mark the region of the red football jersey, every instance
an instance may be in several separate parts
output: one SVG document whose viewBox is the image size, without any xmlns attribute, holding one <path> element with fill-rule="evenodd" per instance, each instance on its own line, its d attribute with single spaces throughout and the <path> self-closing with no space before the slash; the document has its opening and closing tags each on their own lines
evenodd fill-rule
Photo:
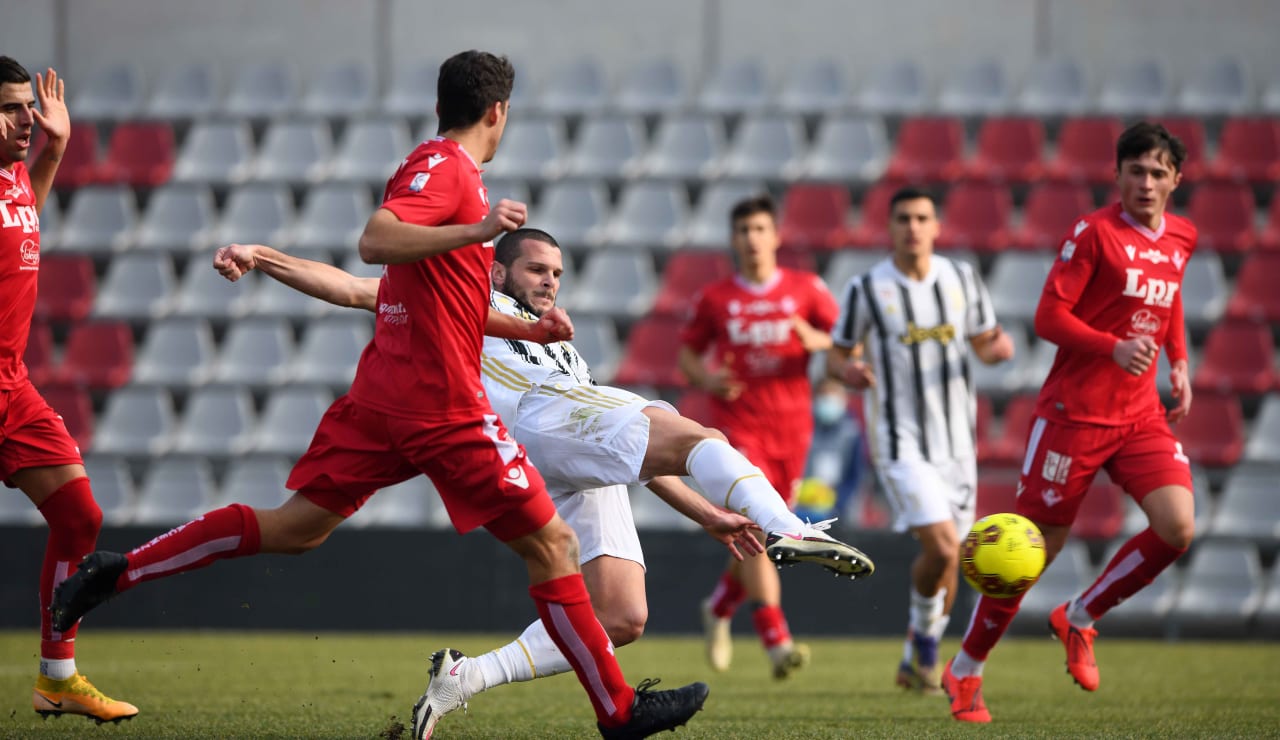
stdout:
<svg viewBox="0 0 1280 740">
<path fill-rule="evenodd" d="M 415 262 L 385 266 L 379 289 L 375 336 L 363 353 L 349 394 L 361 404 L 391 415 L 441 421 L 467 419 L 491 411 L 480 381 L 480 357 L 490 293 L 489 272 L 493 257 L 492 243 L 473 244 Z M 478 164 L 455 141 L 438 137 L 418 145 L 388 182 L 382 205 L 404 222 L 429 226 L 478 223 L 487 215 L 489 207 Z"/>
<path fill-rule="evenodd" d="M 812 431 L 811 390 L 808 374 L 809 357 L 793 327 L 793 317 L 799 316 L 819 330 L 830 332 L 838 315 L 838 305 L 818 276 L 780 268 L 766 285 L 752 285 L 736 275 L 706 287 L 696 302 L 693 316 L 683 329 L 682 341 L 700 355 L 711 348 L 715 364 L 729 367 L 733 376 L 748 386 L 738 399 L 730 403 L 717 398 L 712 400 L 712 422 L 733 440 L 747 435 L 767 449 L 788 450 L 798 446 L 808 447 Z"/>
<path fill-rule="evenodd" d="M 1064 241 L 1059 256 L 1048 276 L 1036 316 L 1036 333 L 1058 345 L 1056 357 L 1038 398 L 1036 415 L 1052 420 L 1105 425 L 1123 425 L 1164 412 L 1154 380 L 1159 367 L 1155 363 L 1139 377 L 1128 374 L 1110 357 L 1116 341 L 1147 335 L 1174 360 L 1185 357 L 1181 295 L 1181 277 L 1196 245 L 1197 231 L 1189 220 L 1167 212 L 1160 230 L 1152 232 L 1129 217 L 1118 203 L 1083 217 Z M 1055 313 L 1054 308 L 1067 310 L 1070 315 Z"/>
<path fill-rule="evenodd" d="M 12 170 L 0 170 L 0 390 L 10 390 L 21 386 L 27 377 L 27 369 L 23 361 L 36 299 L 40 254 L 39 222 L 34 194 L 32 190 L 28 170 L 23 162 L 16 162 Z"/>
</svg>

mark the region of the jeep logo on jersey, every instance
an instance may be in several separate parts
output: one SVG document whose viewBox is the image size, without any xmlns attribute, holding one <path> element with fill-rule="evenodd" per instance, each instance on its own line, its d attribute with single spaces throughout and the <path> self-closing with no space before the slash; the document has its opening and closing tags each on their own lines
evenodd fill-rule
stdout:
<svg viewBox="0 0 1280 740">
<path fill-rule="evenodd" d="M 1179 288 L 1178 283 L 1157 278 L 1146 277 L 1144 282 L 1140 282 L 1143 276 L 1143 270 L 1138 268 L 1126 268 L 1126 285 L 1121 295 L 1144 299 L 1144 305 L 1164 307 L 1170 307 Z"/>
<path fill-rule="evenodd" d="M 788 342 L 792 335 L 792 320 L 786 319 L 749 321 L 741 318 L 733 318 L 727 324 L 728 336 L 731 344 L 742 345 L 759 346 L 780 344 Z"/>
<path fill-rule="evenodd" d="M 40 254 L 38 245 L 33 239 L 25 239 L 20 246 L 20 256 L 24 265 L 23 269 L 30 269 L 38 267 L 40 260 Z"/>
<path fill-rule="evenodd" d="M 1131 320 L 1131 327 L 1137 334 L 1149 336 L 1154 335 L 1159 329 L 1161 325 L 1161 320 L 1152 312 L 1146 309 L 1141 309 L 1132 315 Z"/>
<path fill-rule="evenodd" d="M 945 346 L 955 339 L 956 332 L 955 327 L 948 323 L 928 328 L 919 327 L 913 322 L 908 322 L 907 331 L 899 337 L 902 344 L 909 345 L 919 344 L 929 340 L 935 340 Z"/>
</svg>

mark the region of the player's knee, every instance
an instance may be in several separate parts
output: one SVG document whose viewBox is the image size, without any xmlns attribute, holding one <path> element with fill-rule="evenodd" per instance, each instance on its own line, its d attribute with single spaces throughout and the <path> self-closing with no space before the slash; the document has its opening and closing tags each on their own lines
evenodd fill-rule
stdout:
<svg viewBox="0 0 1280 740">
<path fill-rule="evenodd" d="M 647 608 L 643 605 L 627 607 L 610 613 L 600 615 L 601 623 L 614 646 L 619 647 L 632 643 L 639 639 L 643 633 L 647 620 Z"/>
<path fill-rule="evenodd" d="M 727 443 L 728 439 L 726 435 L 718 429 L 707 427 L 701 427 L 702 434 L 698 441 L 705 439 L 711 439 Z"/>
<path fill-rule="evenodd" d="M 1195 533 L 1194 519 L 1184 519 L 1180 517 L 1169 521 L 1151 525 L 1154 533 L 1169 546 L 1179 550 L 1185 550 L 1190 547 Z"/>
</svg>

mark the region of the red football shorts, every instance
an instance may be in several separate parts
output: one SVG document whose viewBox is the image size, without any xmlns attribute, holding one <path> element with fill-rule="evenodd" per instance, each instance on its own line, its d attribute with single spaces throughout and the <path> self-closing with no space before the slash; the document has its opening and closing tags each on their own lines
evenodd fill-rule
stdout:
<svg viewBox="0 0 1280 740">
<path fill-rule="evenodd" d="M 775 449 L 767 450 L 758 441 L 739 435 L 730 439 L 735 448 L 762 471 L 769 482 L 778 492 L 789 507 L 793 507 L 798 489 L 803 477 L 808 455 L 807 448 L 784 450 Z"/>
<path fill-rule="evenodd" d="M 1099 469 L 1105 469 L 1112 480 L 1137 502 L 1151 492 L 1166 485 L 1177 485 L 1192 489 L 1189 461 L 1164 419 L 1154 416 L 1147 420 L 1123 426 L 1069 425 L 1038 418 L 1033 419 L 1020 478 L 1017 513 L 1041 523 L 1065 526 L 1072 524 L 1085 495 Z"/>
<path fill-rule="evenodd" d="M 462 534 L 483 525 L 504 542 L 536 531 L 550 522 L 556 511 L 541 477 L 495 414 L 454 422 L 434 422 L 390 416 L 362 406 L 344 396 L 335 401 L 323 417 L 309 447 L 292 471 L 286 486 L 325 509 L 348 518 L 378 490 L 423 473 L 433 481 L 456 529 Z"/>
<path fill-rule="evenodd" d="M 67 430 L 61 416 L 54 411 L 30 383 L 26 382 L 18 388 L 0 391 L 0 480 L 12 488 L 11 476 L 19 470 L 35 467 L 79 464 L 83 462 L 79 449 Z"/>
</svg>

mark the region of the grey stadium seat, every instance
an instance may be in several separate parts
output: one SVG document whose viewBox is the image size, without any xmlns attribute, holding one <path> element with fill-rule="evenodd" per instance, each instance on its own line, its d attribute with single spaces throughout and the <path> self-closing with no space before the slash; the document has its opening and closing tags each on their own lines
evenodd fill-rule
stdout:
<svg viewBox="0 0 1280 740">
<path fill-rule="evenodd" d="M 613 379 L 621 354 L 616 328 L 611 318 L 597 316 L 583 316 L 574 320 L 575 335 L 572 343 L 590 367 L 593 379 L 599 384 L 609 384 Z"/>
<path fill-rule="evenodd" d="M 138 222 L 137 201 L 131 189 L 126 186 L 92 186 L 77 189 L 65 216 L 64 223 L 58 235 L 59 250 L 101 254 L 127 249 L 132 242 Z"/>
<path fill-rule="evenodd" d="M 136 457 L 160 455 L 169 448 L 176 423 L 172 397 L 165 389 L 143 386 L 128 386 L 117 390 L 108 398 L 105 410 L 96 429 L 93 449 L 94 453 L 132 456 Z"/>
<path fill-rule="evenodd" d="M 298 107 L 304 114 L 323 117 L 348 117 L 366 112 L 373 106 L 376 89 L 374 74 L 367 63 L 348 59 L 323 66 L 311 73 L 309 85 Z"/>
<path fill-rule="evenodd" d="M 1177 95 L 1176 108 L 1180 113 L 1205 116 L 1239 114 L 1248 113 L 1252 108 L 1252 84 L 1248 70 L 1243 60 L 1233 56 L 1221 56 L 1201 63 L 1193 69 Z"/>
<path fill-rule="evenodd" d="M 95 66 L 84 87 L 68 95 L 68 106 L 78 120 L 119 120 L 133 118 L 142 110 L 146 97 L 146 89 L 142 70 L 130 62 Z M 34 85 L 34 73 L 38 70 L 32 69 Z"/>
<path fill-rule="evenodd" d="M 381 103 L 382 110 L 387 114 L 398 117 L 416 117 L 425 115 L 434 109 L 439 66 L 439 61 L 432 59 L 424 59 L 413 58 L 406 61 L 395 60 L 398 65 L 392 74 L 390 83 Z"/>
<path fill-rule="evenodd" d="M 98 317 L 140 321 L 162 318 L 168 311 L 176 288 L 172 264 L 167 255 L 159 254 L 125 254 L 117 256 L 112 260 L 96 296 L 93 314 Z"/>
<path fill-rule="evenodd" d="M 247 391 L 240 387 L 230 386 L 212 386 L 196 390 L 188 399 L 182 421 L 175 436 L 174 451 L 178 453 L 206 456 L 234 456 L 242 454 L 249 448 L 250 436 L 255 424 L 255 414 L 252 399 Z"/>
<path fill-rule="evenodd" d="M 220 92 L 219 76 L 214 65 L 202 62 L 189 62 L 173 68 L 164 73 L 157 85 L 146 107 L 146 117 L 160 119 L 199 119 L 209 116 L 215 112 L 219 104 Z"/>
<path fill-rule="evenodd" d="M 401 120 L 376 118 L 354 121 L 348 125 L 332 162 L 329 179 L 383 186 L 410 151 L 411 147 L 408 130 Z"/>
<path fill-rule="evenodd" d="M 1261 601 L 1262 595 L 1261 567 L 1257 550 L 1252 543 L 1209 541 L 1197 546 L 1190 556 L 1190 562 L 1172 611 L 1172 616 L 1181 635 L 1192 636 L 1215 634 L 1242 634 Z"/>
<path fill-rule="evenodd" d="M 947 114 L 966 115 L 994 115 L 1007 111 L 1010 104 L 1010 88 L 1004 68 L 996 58 L 986 58 L 967 65 L 958 66 L 943 83 L 939 92 L 937 105 L 939 110 Z"/>
<path fill-rule="evenodd" d="M 850 279 L 866 272 L 877 263 L 884 259 L 887 255 L 878 251 L 862 250 L 842 250 L 833 255 L 822 275 L 824 281 L 831 292 L 838 300 L 843 298 L 844 291 Z"/>
<path fill-rule="evenodd" d="M 1187 263 L 1182 280 L 1182 290 L 1185 319 L 1189 327 L 1197 331 L 1207 329 L 1222 317 L 1230 293 L 1221 258 L 1214 252 L 1207 250 L 1202 250 Z"/>
<path fill-rule="evenodd" d="M 530 188 L 523 180 L 504 178 L 490 178 L 486 177 L 484 181 L 487 192 L 487 196 L 490 204 L 495 206 L 500 200 L 508 199 L 520 202 L 532 207 L 533 203 Z"/>
<path fill-rule="evenodd" d="M 215 382 L 263 387 L 280 384 L 287 379 L 288 368 L 294 353 L 294 339 L 288 323 L 282 320 L 270 320 L 256 319 L 237 322 L 232 325 L 222 343 L 218 359 L 213 367 L 211 380 Z"/>
<path fill-rule="evenodd" d="M 298 83 L 295 70 L 290 64 L 280 61 L 251 62 L 240 68 L 230 86 L 223 108 L 224 112 L 235 117 L 261 119 L 279 117 L 293 112 L 297 104 L 298 92 Z"/>
<path fill-rule="evenodd" d="M 1040 296 L 1053 259 L 1051 255 L 1036 253 L 1005 252 L 999 255 L 986 282 L 993 302 L 1002 319 L 1016 320 L 1028 324 L 1033 320 Z"/>
<path fill-rule="evenodd" d="M 132 383 L 182 388 L 200 385 L 206 380 L 216 353 L 212 330 L 205 320 L 180 318 L 153 322 L 149 327 L 133 367 Z"/>
<path fill-rule="evenodd" d="M 717 67 L 711 74 L 698 96 L 697 107 L 704 111 L 719 114 L 739 114 L 752 112 L 764 108 L 768 101 L 768 84 L 765 71 L 761 63 L 753 59 L 743 59 Z"/>
<path fill-rule="evenodd" d="M 708 247 L 728 247 L 730 234 L 729 213 L 734 204 L 745 198 L 769 192 L 763 183 L 744 181 L 712 182 L 703 192 L 695 207 L 684 240 L 687 246 Z"/>
<path fill-rule="evenodd" d="M 688 88 L 679 66 L 667 57 L 640 62 L 625 72 L 614 99 L 614 106 L 620 111 L 630 114 L 647 115 L 655 113 L 666 113 L 680 109 L 687 104 L 689 95 Z"/>
<path fill-rule="evenodd" d="M 328 302 L 311 297 L 274 279 L 264 277 L 257 282 L 257 287 L 253 289 L 252 284 L 240 288 L 251 291 L 247 306 L 247 312 L 253 316 L 264 317 L 280 317 L 297 320 L 322 317 L 340 310 Z M 322 262 L 328 262 L 327 255 L 311 254 L 306 257 Z"/>
<path fill-rule="evenodd" d="M 92 485 L 94 498 L 103 512 L 103 523 L 109 526 L 116 526 L 128 523 L 132 516 L 132 512 L 137 496 L 137 488 L 126 461 L 116 457 L 90 454 L 84 456 L 85 469 Z"/>
<path fill-rule="evenodd" d="M 1172 84 L 1168 69 L 1156 59 L 1140 59 L 1109 68 L 1106 79 L 1102 82 L 1097 105 L 1102 112 L 1113 114 L 1151 115 L 1169 110 L 1172 102 Z"/>
<path fill-rule="evenodd" d="M 1015 357 L 1011 360 L 993 365 L 987 365 L 974 358 L 970 361 L 972 385 L 979 393 L 1002 398 L 1018 393 L 1027 386 L 1026 379 L 1028 372 L 1030 348 L 1029 340 L 1030 334 L 1024 325 L 1016 321 L 1002 321 L 1006 332 L 1013 341 L 1015 348 Z"/>
<path fill-rule="evenodd" d="M 595 116 L 584 121 L 578 134 L 576 144 L 564 160 L 563 174 L 567 176 L 600 179 L 620 179 L 629 175 L 634 171 L 636 160 L 645 147 L 643 126 L 641 120 L 616 116 Z"/>
<path fill-rule="evenodd" d="M 243 121 L 199 121 L 188 132 L 175 162 L 172 176 L 173 182 L 197 182 L 218 185 L 228 185 L 243 182 L 249 175 L 254 153 L 254 145 L 248 124 Z"/>
<path fill-rule="evenodd" d="M 45 520 L 38 510 L 27 497 L 16 491 L 6 490 L 0 496 L 0 525 L 13 526 L 37 526 L 42 524 Z"/>
<path fill-rule="evenodd" d="M 592 253 L 585 264 L 579 283 L 573 290 L 572 310 L 582 313 L 637 318 L 647 313 L 652 306 L 658 283 L 652 261 L 648 253 L 632 251 L 604 250 Z"/>
<path fill-rule="evenodd" d="M 692 531 L 698 529 L 698 525 L 675 510 L 646 487 L 632 484 L 629 488 L 629 499 L 633 517 L 637 529 L 663 531 L 677 530 Z"/>
<path fill-rule="evenodd" d="M 1051 57 L 1034 60 L 1028 72 L 1024 85 L 1014 101 L 1014 109 L 1021 113 L 1038 116 L 1067 115 L 1079 115 L 1085 113 L 1090 106 L 1088 79 L 1082 65 L 1074 58 Z"/>
<path fill-rule="evenodd" d="M 849 85 L 842 66 L 830 58 L 809 60 L 793 65 L 788 72 L 777 95 L 776 104 L 782 112 L 797 114 L 828 114 L 843 108 L 849 100 Z"/>
<path fill-rule="evenodd" d="M 511 121 L 506 128 L 500 148 L 501 154 L 486 166 L 486 176 L 540 180 L 557 176 L 566 150 L 566 139 L 563 124 L 559 119 L 547 118 L 522 117 Z"/>
<path fill-rule="evenodd" d="M 1191 467 L 1195 516 L 1194 523 L 1195 530 L 1198 536 L 1209 532 L 1215 507 L 1208 475 L 1204 468 L 1194 463 Z M 1130 537 L 1149 527 L 1149 523 L 1145 514 L 1137 503 L 1130 496 L 1125 496 L 1125 518 L 1122 532 L 1125 537 Z"/>
<path fill-rule="evenodd" d="M 724 127 L 719 118 L 712 115 L 691 113 L 668 115 L 659 123 L 650 149 L 637 165 L 637 170 L 649 178 L 673 178 L 691 180 L 700 180 L 711 175 L 727 149 Z"/>
<path fill-rule="evenodd" d="M 247 458 L 238 458 L 231 461 L 221 489 L 219 504 L 223 506 L 238 502 L 255 508 L 274 508 L 285 502 L 290 495 L 286 485 L 291 465 L 287 458 L 252 456 Z"/>
<path fill-rule="evenodd" d="M 292 364 L 290 375 L 293 382 L 328 385 L 332 387 L 345 389 L 351 383 L 361 354 L 372 338 L 372 316 L 338 316 L 310 321 Z"/>
<path fill-rule="evenodd" d="M 335 184 L 317 185 L 309 189 L 301 212 L 295 225 L 291 251 L 308 253 L 323 252 L 345 252 L 357 249 L 359 239 L 373 211 L 368 189 L 364 185 Z"/>
<path fill-rule="evenodd" d="M 723 176 L 744 179 L 772 179 L 791 178 L 799 175 L 798 166 L 806 147 L 803 129 L 799 120 L 790 117 L 773 115 L 750 116 L 742 121 L 727 153 L 721 163 L 720 170 Z"/>
<path fill-rule="evenodd" d="M 302 386 L 292 386 L 275 391 L 270 397 L 260 417 L 260 422 L 252 437 L 252 449 L 256 453 L 298 457 L 306 450 L 323 415 L 333 401 L 333 396 L 328 389 Z"/>
<path fill-rule="evenodd" d="M 579 248 L 598 245 L 603 237 L 603 228 L 609 216 L 608 196 L 603 184 L 584 181 L 566 181 L 547 186 L 537 207 L 530 212 L 529 224 L 552 234 L 563 247 L 570 248 Z"/>
<path fill-rule="evenodd" d="M 138 249 L 182 253 L 199 252 L 212 246 L 213 227 L 218 217 L 213 194 L 208 187 L 201 185 L 170 184 L 162 186 L 152 193 L 148 201 L 147 207 L 136 233 L 136 245 Z"/>
<path fill-rule="evenodd" d="M 1280 636 L 1280 567 L 1273 565 L 1271 571 L 1265 596 L 1260 605 L 1256 615 L 1257 632 L 1260 636 L 1274 639 Z"/>
<path fill-rule="evenodd" d="M 670 249 L 679 246 L 686 220 L 689 216 L 689 205 L 687 195 L 682 186 L 654 181 L 640 181 L 627 186 L 623 191 L 617 208 L 606 229 L 606 241 L 615 245 L 645 248 L 657 247 Z"/>
<path fill-rule="evenodd" d="M 285 186 L 254 183 L 240 186 L 233 190 L 228 199 L 222 218 L 215 230 L 215 243 L 221 244 L 240 243 L 260 243 L 284 250 L 289 248 L 295 214 L 291 193 Z"/>
<path fill-rule="evenodd" d="M 61 247 L 59 238 L 63 222 L 63 212 L 61 201 L 56 191 L 51 189 L 46 198 L 43 209 L 39 212 L 39 221 L 41 232 L 41 241 L 40 245 L 42 251 L 53 251 Z"/>
<path fill-rule="evenodd" d="M 333 151 L 332 137 L 328 126 L 323 122 L 308 120 L 287 120 L 272 123 L 267 130 L 252 171 L 251 177 L 256 181 L 279 182 L 294 184 L 316 183 L 325 177 Z"/>
<path fill-rule="evenodd" d="M 247 314 L 256 283 L 262 279 L 255 271 L 245 275 L 234 283 L 221 276 L 209 263 L 202 259 L 193 259 L 188 261 L 181 283 L 173 299 L 172 311 L 179 316 L 206 318 L 216 320 L 237 318 Z"/>
<path fill-rule="evenodd" d="M 552 115 L 565 116 L 589 114 L 603 109 L 608 101 L 608 85 L 604 72 L 596 61 L 582 57 L 556 69 L 545 82 L 538 104 L 541 110 Z"/>
<path fill-rule="evenodd" d="M 351 520 L 356 527 L 421 528 L 441 528 L 450 526 L 448 515 L 432 482 L 424 475 L 418 475 L 407 480 L 380 490 L 370 498 Z"/>
<path fill-rule="evenodd" d="M 1109 611 L 1100 624 L 1107 635 L 1126 635 L 1146 637 L 1160 636 L 1168 632 L 1168 616 L 1183 581 L 1180 568 L 1169 566 L 1153 582 Z M 1102 562 L 1102 569 L 1108 564 L 1125 542 L 1118 539 L 1108 547 Z"/>
<path fill-rule="evenodd" d="M 189 521 L 209 510 L 215 501 L 216 489 L 209 463 L 202 458 L 180 457 L 167 457 L 152 464 L 146 476 L 133 517 L 135 524 L 156 525 L 175 525 Z"/>
<path fill-rule="evenodd" d="M 1280 463 L 1280 395 L 1273 393 L 1266 397 L 1252 427 L 1245 450 L 1244 457 L 1247 461 L 1262 463 Z"/>
<path fill-rule="evenodd" d="M 1031 625 L 1042 631 L 1050 612 L 1076 595 L 1093 580 L 1093 570 L 1084 543 L 1077 540 L 1068 540 L 1055 560 L 1045 570 L 1038 581 L 1025 595 L 1017 619 L 1019 625 Z"/>
<path fill-rule="evenodd" d="M 1280 470 L 1273 466 L 1258 466 L 1246 465 L 1237 467 L 1232 470 L 1217 504 L 1212 521 L 1212 534 L 1217 537 L 1243 538 L 1270 545 L 1280 543 L 1280 498 L 1276 494 L 1275 481 Z"/>
<path fill-rule="evenodd" d="M 931 99 L 928 80 L 922 67 L 912 60 L 901 59 L 874 69 L 856 96 L 856 107 L 860 110 L 876 114 L 910 115 L 920 113 L 928 109 Z"/>
<path fill-rule="evenodd" d="M 884 124 L 880 117 L 862 116 L 830 115 L 823 118 L 819 125 L 814 144 L 800 166 L 802 177 L 812 180 L 825 180 L 873 182 L 883 174 L 889 158 L 890 148 Z"/>
</svg>

